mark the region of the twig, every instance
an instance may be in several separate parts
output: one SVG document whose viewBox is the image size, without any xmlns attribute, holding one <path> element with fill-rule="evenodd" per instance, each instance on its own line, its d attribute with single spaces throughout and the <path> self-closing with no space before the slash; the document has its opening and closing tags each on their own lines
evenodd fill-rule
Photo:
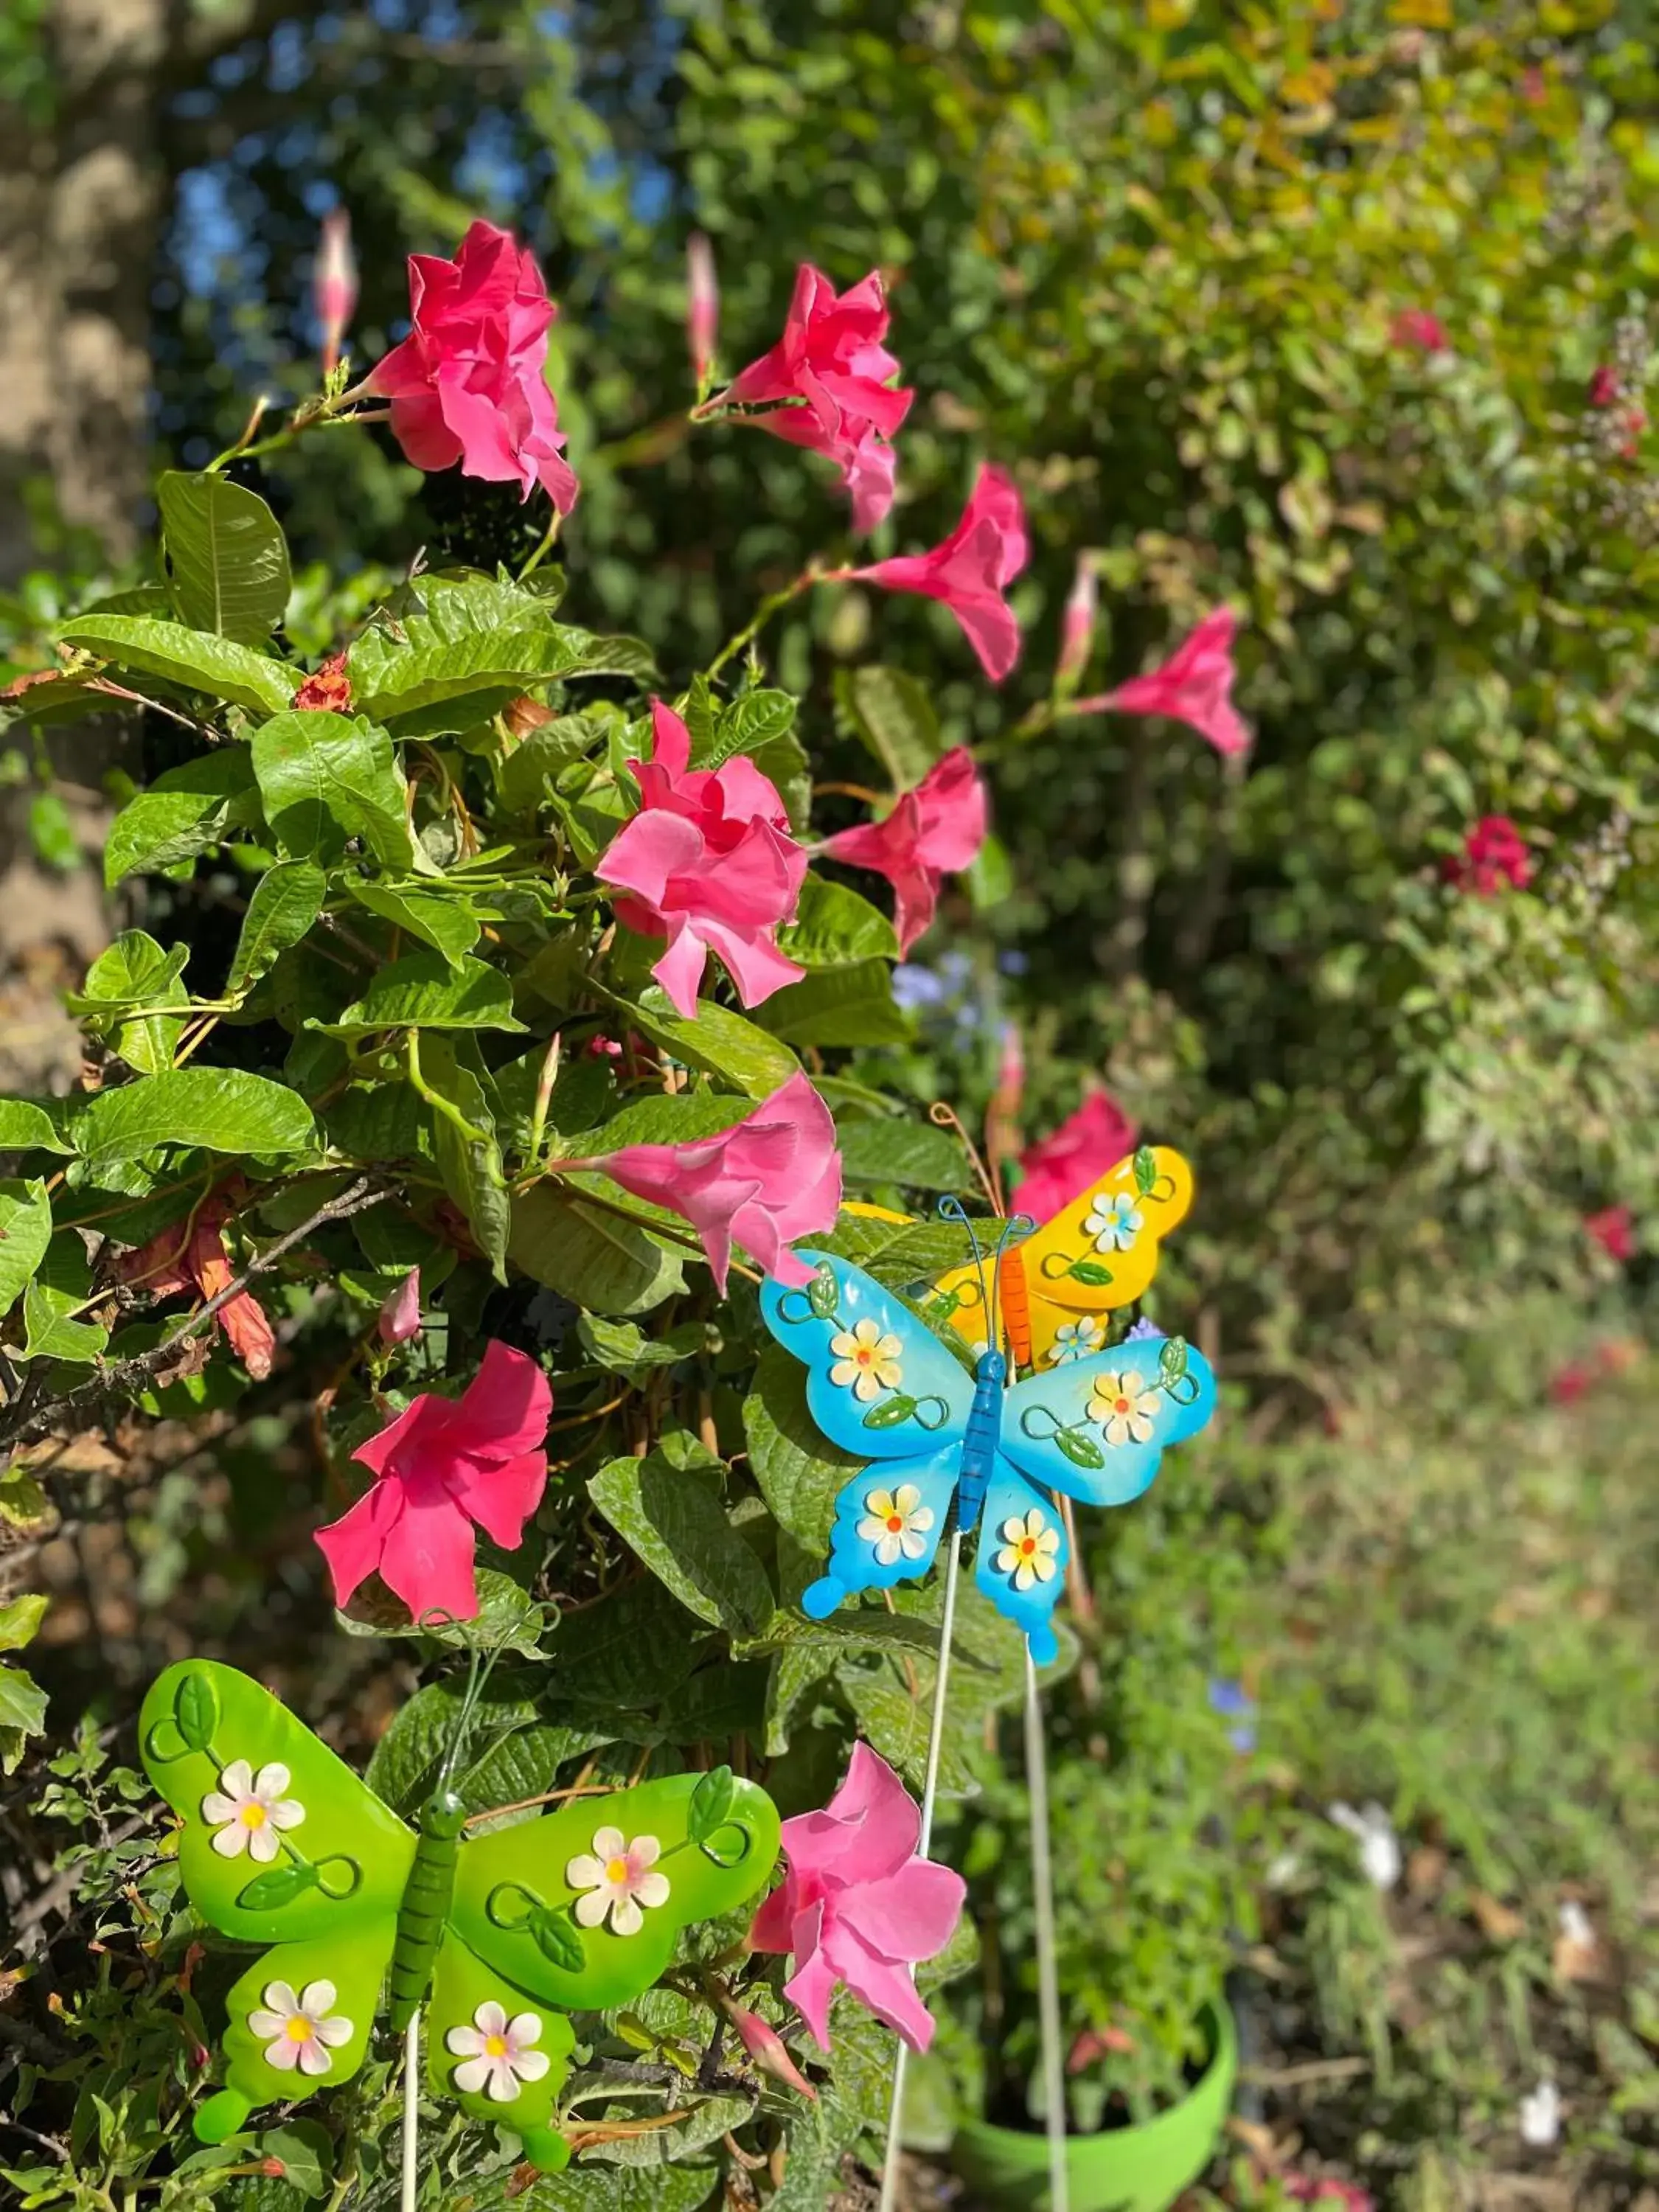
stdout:
<svg viewBox="0 0 1659 2212">
<path fill-rule="evenodd" d="M 289 1252 L 319 1228 L 370 1209 L 392 1194 L 388 1189 L 371 1190 L 368 1177 L 361 1177 L 252 1261 L 236 1278 L 183 1321 L 176 1329 L 150 1351 L 117 1363 L 90 1381 L 32 1410 L 22 1403 L 0 1419 L 0 1447 L 39 1441 L 63 1419 L 92 1411 L 114 1392 L 127 1391 L 162 1370 L 187 1340 L 258 1276 L 270 1271 Z"/>
</svg>

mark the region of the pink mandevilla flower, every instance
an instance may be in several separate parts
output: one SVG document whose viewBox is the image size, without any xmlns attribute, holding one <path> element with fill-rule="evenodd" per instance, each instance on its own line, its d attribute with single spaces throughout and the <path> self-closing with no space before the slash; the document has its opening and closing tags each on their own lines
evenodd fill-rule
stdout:
<svg viewBox="0 0 1659 2212">
<path fill-rule="evenodd" d="M 757 2067 L 792 2087 L 811 2100 L 817 2100 L 817 2088 L 799 2071 L 779 2035 L 764 2020 L 752 2011 L 733 2006 L 729 2014 L 746 2051 Z"/>
<path fill-rule="evenodd" d="M 834 579 L 866 581 L 886 589 L 916 592 L 936 599 L 950 607 L 992 681 L 1001 682 L 1018 660 L 1020 641 L 1018 624 L 1003 594 L 1029 559 L 1029 542 L 1019 492 L 1006 471 L 988 464 L 981 466 L 960 522 L 946 539 L 925 555 L 898 556 L 860 568 L 831 572 Z"/>
<path fill-rule="evenodd" d="M 1449 349 L 1449 343 L 1443 325 L 1436 313 L 1420 307 L 1407 307 L 1395 314 L 1391 327 L 1391 340 L 1397 348 L 1431 356 Z"/>
<path fill-rule="evenodd" d="M 412 1267 L 384 1302 L 377 1321 L 377 1332 L 381 1344 L 390 1346 L 406 1341 L 418 1334 L 421 1328 L 421 1273 L 418 1266 Z"/>
<path fill-rule="evenodd" d="M 1206 617 L 1164 663 L 1108 693 L 1074 702 L 1072 714 L 1103 711 L 1164 716 L 1194 728 L 1224 755 L 1239 755 L 1249 749 L 1251 734 L 1231 702 L 1236 672 L 1231 651 L 1237 623 L 1231 611 L 1224 606 Z"/>
<path fill-rule="evenodd" d="M 1136 1138 L 1136 1126 L 1104 1089 L 1094 1089 L 1071 1115 L 1048 1135 L 1028 1147 L 1019 1158 L 1023 1173 L 1014 1194 L 1015 1207 L 1040 1224 L 1047 1222 L 1103 1176 L 1132 1150 Z"/>
<path fill-rule="evenodd" d="M 707 957 L 713 952 L 728 969 L 745 1006 L 754 1006 L 805 972 L 777 951 L 775 931 L 794 915 L 808 854 L 790 836 L 787 811 L 775 786 L 741 754 L 715 770 L 690 770 L 690 733 L 680 717 L 660 701 L 653 701 L 653 758 L 630 763 L 641 789 L 641 806 L 596 864 L 595 874 L 626 894 L 614 902 L 618 921 L 644 935 L 667 938 L 667 949 L 652 970 L 680 1013 L 694 1019 Z"/>
<path fill-rule="evenodd" d="M 717 276 L 712 246 L 705 234 L 696 231 L 690 235 L 687 247 L 687 275 L 688 282 L 686 320 L 687 341 L 693 374 L 700 390 L 712 370 L 717 338 L 720 300 Z"/>
<path fill-rule="evenodd" d="M 459 1401 L 423 1394 L 352 1455 L 377 1478 L 371 1488 L 341 1519 L 318 1530 L 316 1540 L 328 1562 L 337 1604 L 344 1607 L 365 1578 L 376 1571 L 408 1607 L 414 1620 L 441 1613 L 459 1620 L 477 1617 L 478 1606 L 474 1573 L 474 1522 L 502 1548 L 515 1548 L 544 1490 L 547 1469 L 544 1440 L 553 1402 L 549 1382 L 535 1359 L 497 1340 L 490 1341 L 476 1377 Z"/>
<path fill-rule="evenodd" d="M 900 364 L 884 345 L 890 319 L 880 273 L 872 272 L 842 295 L 812 265 L 799 267 L 782 336 L 776 345 L 740 373 L 720 397 L 720 404 L 780 403 L 768 413 L 748 418 L 769 433 L 827 456 L 837 464 L 853 502 L 854 530 L 866 534 L 884 517 L 893 500 L 895 466 L 891 441 L 903 421 L 914 393 L 891 385 Z"/>
<path fill-rule="evenodd" d="M 313 306 L 322 333 L 322 366 L 325 375 L 331 373 L 338 362 L 342 341 L 356 307 L 358 294 L 358 276 L 351 244 L 351 227 L 349 213 L 343 206 L 331 209 L 323 218 L 320 240 L 313 269 Z"/>
<path fill-rule="evenodd" d="M 1092 643 L 1097 610 L 1098 583 L 1092 555 L 1085 551 L 1079 553 L 1073 585 L 1062 612 L 1060 648 L 1055 672 L 1056 685 L 1063 686 L 1075 683 L 1086 665 Z"/>
<path fill-rule="evenodd" d="M 1585 1217 L 1582 1224 L 1587 1235 L 1613 1260 L 1623 1265 L 1635 1256 L 1636 1244 L 1632 1210 L 1628 1205 L 1615 1204 Z"/>
<path fill-rule="evenodd" d="M 1459 888 L 1487 898 L 1498 896 L 1505 886 L 1524 890 L 1531 880 L 1533 864 L 1529 849 L 1510 817 L 1488 814 L 1467 832 L 1462 854 L 1444 864 L 1444 874 Z"/>
<path fill-rule="evenodd" d="M 903 794 L 882 822 L 860 825 L 830 836 L 823 848 L 836 860 L 882 874 L 895 887 L 896 929 L 901 951 L 907 952 L 933 922 L 944 877 L 969 867 L 983 842 L 987 827 L 987 790 L 965 747 L 947 750 L 915 789 Z"/>
<path fill-rule="evenodd" d="M 244 1199 L 243 1187 L 235 1180 L 205 1199 L 191 1220 L 166 1228 L 143 1247 L 121 1255 L 114 1266 L 118 1279 L 164 1298 L 195 1289 L 205 1301 L 217 1296 L 236 1279 L 225 1246 L 223 1231 Z M 228 1300 L 214 1316 L 214 1328 L 224 1335 L 253 1380 L 263 1381 L 271 1373 L 276 1340 L 267 1315 L 252 1293 L 244 1290 Z"/>
<path fill-rule="evenodd" d="M 784 1881 L 762 1905 L 750 1938 L 755 1949 L 793 1954 L 795 1969 L 783 1992 L 798 2008 L 821 2047 L 828 2051 L 830 2000 L 838 1983 L 919 2052 L 927 2048 L 936 2023 L 915 1991 L 913 1967 L 945 1948 L 960 1918 L 966 1884 L 957 1872 L 917 1856 L 921 1811 L 891 1767 L 864 1743 L 854 1746 L 846 1778 L 826 1808 L 785 1821 L 781 1842 L 788 1864 Z"/>
<path fill-rule="evenodd" d="M 519 483 L 526 500 L 538 483 L 562 515 L 578 498 L 578 481 L 562 457 L 556 402 L 544 378 L 549 329 L 556 314 L 534 257 L 507 233 L 480 220 L 470 226 L 454 261 L 428 255 L 410 256 L 411 334 L 378 364 L 357 391 L 391 401 L 391 428 L 409 461 L 428 473 L 460 464 L 463 474 L 487 481 Z"/>
<path fill-rule="evenodd" d="M 578 1164 L 598 1169 L 633 1194 L 680 1213 L 697 1231 L 720 1293 L 725 1294 L 732 1243 L 738 1243 L 777 1280 L 797 1288 L 811 1280 L 811 1269 L 787 1249 L 791 1240 L 834 1228 L 841 1203 L 842 1172 L 833 1119 L 805 1074 L 799 1071 L 733 1127 L 706 1139 L 677 1145 L 639 1144 Z"/>
</svg>

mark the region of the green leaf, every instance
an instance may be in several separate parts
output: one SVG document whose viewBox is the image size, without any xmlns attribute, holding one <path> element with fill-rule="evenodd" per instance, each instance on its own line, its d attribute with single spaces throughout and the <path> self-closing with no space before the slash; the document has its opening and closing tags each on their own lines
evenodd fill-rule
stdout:
<svg viewBox="0 0 1659 2212">
<path fill-rule="evenodd" d="M 1144 1197 L 1156 1187 L 1158 1177 L 1156 1153 L 1152 1147 L 1142 1146 L 1133 1154 L 1132 1164 L 1133 1176 L 1138 1193 Z"/>
<path fill-rule="evenodd" d="M 732 1528 L 716 1489 L 697 1474 L 676 1469 L 658 1452 L 641 1461 L 630 1455 L 612 1461 L 589 1480 L 588 1492 L 617 1532 L 690 1612 L 736 1636 L 756 1635 L 774 1611 L 774 1597 L 763 1568 L 753 1551 Z"/>
<path fill-rule="evenodd" d="M 316 1885 L 319 1878 L 316 1865 L 307 1863 L 275 1865 L 254 1875 L 236 1896 L 237 1906 L 255 1912 L 282 1908 Z"/>
<path fill-rule="evenodd" d="M 1068 1460 L 1073 1464 L 1086 1469 L 1098 1469 L 1105 1465 L 1104 1455 L 1101 1449 L 1085 1431 L 1072 1428 L 1061 1428 L 1056 1431 L 1053 1440 Z"/>
<path fill-rule="evenodd" d="M 799 965 L 810 969 L 836 968 L 873 958 L 897 960 L 898 946 L 892 923 L 868 902 L 846 885 L 824 880 L 809 872 L 803 882 L 795 921 L 778 933 L 779 949 Z"/>
<path fill-rule="evenodd" d="M 121 668 L 242 707 L 255 714 L 276 714 L 289 705 L 295 688 L 294 672 L 267 656 L 233 640 L 152 617 L 102 614 L 81 616 L 60 626 L 58 635 L 64 642 L 80 646 Z"/>
<path fill-rule="evenodd" d="M 397 723 L 402 735 L 465 731 L 495 714 L 527 690 L 556 678 L 605 674 L 647 678 L 655 667 L 650 649 L 635 638 L 604 638 L 552 622 L 533 595 L 483 580 L 450 582 L 422 579 L 425 611 L 369 626 L 352 645 L 348 665 L 356 702 L 379 721 Z"/>
<path fill-rule="evenodd" d="M 37 790 L 30 799 L 27 817 L 28 840 L 37 858 L 46 866 L 65 874 L 70 872 L 80 864 L 81 852 L 72 820 L 62 798 L 54 789 Z"/>
<path fill-rule="evenodd" d="M 565 1908 L 550 1908 L 544 1905 L 537 1909 L 529 1918 L 529 1932 L 541 1952 L 553 1965 L 570 1973 L 579 1972 L 585 1964 L 586 1952 L 580 1935 Z"/>
<path fill-rule="evenodd" d="M 818 1319 L 830 1319 L 836 1313 L 839 1301 L 839 1291 L 834 1271 L 827 1263 L 821 1262 L 813 1273 L 807 1290 L 810 1310 Z"/>
<path fill-rule="evenodd" d="M 452 964 L 440 954 L 430 951 L 407 955 L 380 969 L 362 997 L 330 1024 L 313 1020 L 307 1025 L 343 1038 L 388 1029 L 524 1031 L 526 1025 L 513 1015 L 511 982 L 500 970 L 470 957 Z"/>
<path fill-rule="evenodd" d="M 752 1101 L 702 1092 L 688 1096 L 656 1096 L 624 1107 L 599 1129 L 585 1133 L 578 1139 L 584 1152 L 598 1156 L 641 1143 L 687 1143 L 723 1132 L 754 1111 Z"/>
<path fill-rule="evenodd" d="M 44 1181 L 37 1179 L 0 1181 L 0 1315 L 5 1314 L 23 1291 L 44 1259 L 52 1233 L 52 1207 Z"/>
<path fill-rule="evenodd" d="M 0 1653 L 23 1649 L 34 1638 L 52 1601 L 46 1594 L 27 1593 L 0 1605 Z"/>
<path fill-rule="evenodd" d="M 699 1006 L 697 1019 L 689 1022 L 678 1014 L 659 986 L 647 989 L 635 1005 L 616 998 L 611 1002 L 623 1009 L 632 1024 L 678 1060 L 724 1077 L 752 1099 L 764 1099 L 799 1070 L 799 1061 L 777 1039 L 729 1009 L 706 1001 Z"/>
<path fill-rule="evenodd" d="M 903 793 L 918 785 L 947 748 L 931 698 L 921 681 L 907 672 L 878 665 L 836 672 L 836 702 L 862 742 L 884 769 L 896 792 Z"/>
<path fill-rule="evenodd" d="M 433 1111 L 434 1152 L 448 1195 L 465 1215 L 475 1240 L 499 1283 L 506 1285 L 506 1258 L 512 1210 L 490 1104 L 478 1074 L 461 1060 L 447 1037 L 430 1037 L 422 1053 L 422 1076 L 427 1085 L 453 1108 L 472 1134 L 441 1111 Z"/>
<path fill-rule="evenodd" d="M 297 858 L 337 859 L 349 838 L 359 837 L 382 866 L 397 870 L 419 869 L 422 860 L 408 822 L 408 793 L 390 736 L 368 719 L 316 710 L 295 710 L 276 714 L 253 733 L 252 757 L 267 818 L 286 852 Z"/>
<path fill-rule="evenodd" d="M 27 1100 L 0 1097 L 0 1152 L 45 1150 L 61 1154 L 72 1153 L 74 1147 L 59 1131 L 52 1109 L 47 1105 Z"/>
<path fill-rule="evenodd" d="M 88 1019 L 95 1034 L 107 1037 L 114 1052 L 141 1074 L 155 1076 L 168 1069 L 184 1025 L 184 1017 L 159 1012 L 161 1007 L 187 1007 L 190 994 L 179 978 L 189 957 L 189 947 L 177 945 L 168 952 L 143 931 L 125 931 L 93 963 L 80 993 L 69 996 L 69 1010 Z M 137 1020 L 118 1018 L 127 1009 L 147 1009 Z"/>
<path fill-rule="evenodd" d="M 1176 1337 L 1166 1340 L 1159 1350 L 1159 1383 L 1167 1385 L 1178 1381 L 1187 1373 L 1188 1366 L 1188 1348 L 1184 1338 Z"/>
<path fill-rule="evenodd" d="M 1067 1276 L 1092 1287 L 1107 1287 L 1115 1280 L 1112 1271 L 1099 1262 L 1085 1259 L 1073 1261 L 1066 1272 Z"/>
<path fill-rule="evenodd" d="M 452 968 L 457 968 L 476 944 L 480 933 L 480 919 L 459 886 L 392 884 L 348 878 L 343 887 L 360 905 L 439 952 Z"/>
<path fill-rule="evenodd" d="M 727 1820 L 735 1796 L 734 1779 L 731 1767 L 722 1765 L 706 1772 L 696 1788 L 688 1814 L 688 1832 L 690 1842 L 698 1845 L 708 1840 Z"/>
<path fill-rule="evenodd" d="M 884 959 L 867 958 L 848 966 L 821 969 L 772 995 L 757 1010 L 756 1019 L 775 1036 L 792 1044 L 859 1047 L 908 1041 L 911 1025 L 893 999 L 890 969 Z"/>
<path fill-rule="evenodd" d="M 252 490 L 215 473 L 167 471 L 160 478 L 155 494 L 161 514 L 162 553 L 175 612 L 192 628 L 253 645 L 263 640 L 283 617 L 291 586 L 288 548 L 280 527 L 266 502 Z"/>
<path fill-rule="evenodd" d="M 682 1264 L 645 1230 L 581 1197 L 565 1194 L 546 1183 L 514 1196 L 507 1255 L 526 1273 L 592 1311 L 623 1316 L 648 1310 L 685 1288 Z"/>
<path fill-rule="evenodd" d="M 70 1317 L 89 1301 L 91 1293 L 91 1270 L 82 1237 L 70 1228 L 55 1233 L 40 1267 L 24 1292 L 25 1359 L 45 1358 L 85 1364 L 96 1358 L 107 1344 L 108 1332 L 102 1325 Z"/>
<path fill-rule="evenodd" d="M 701 2212 L 720 2187 L 720 2170 L 716 2164 L 699 2161 L 644 2166 L 600 2165 L 585 2160 L 577 2169 L 537 2178 L 528 2203 L 535 2212 Z M 510 2193 L 511 2169 L 505 2167 L 473 2191 L 472 2212 L 513 2212 L 517 2191 Z M 722 2130 L 742 2123 L 743 2112 L 728 2120 L 721 2115 Z"/>
<path fill-rule="evenodd" d="M 702 1322 L 685 1322 L 657 1338 L 649 1338 L 635 1324 L 584 1313 L 579 1317 L 578 1334 L 583 1346 L 598 1363 L 610 1371 L 640 1378 L 651 1368 L 677 1364 L 708 1349 L 710 1328 Z"/>
<path fill-rule="evenodd" d="M 275 2157 L 282 2162 L 284 2181 L 301 2197 L 311 2200 L 326 2195 L 334 2167 L 333 2141 L 325 2128 L 316 2121 L 290 2118 L 280 2126 L 261 2130 L 256 2140 L 256 2151 L 260 2157 Z"/>
<path fill-rule="evenodd" d="M 163 1145 L 253 1157 L 301 1152 L 312 1149 L 318 1133 L 306 1101 L 283 1084 L 249 1072 L 191 1066 L 133 1082 L 77 1102 L 71 1127 L 78 1148 L 88 1161 L 100 1164 L 141 1158 Z"/>
<path fill-rule="evenodd" d="M 507 757 L 498 771 L 501 803 L 508 817 L 517 819 L 532 819 L 548 799 L 550 781 L 566 764 L 598 750 L 606 733 L 603 721 L 582 714 L 562 715 L 532 732 Z"/>
<path fill-rule="evenodd" d="M 810 1579 L 828 1550 L 836 1492 L 865 1462 L 836 1449 L 825 1438 L 807 1409 L 805 1373 L 799 1363 L 781 1346 L 767 1344 L 756 1367 L 753 1389 L 744 1405 L 744 1421 L 752 1474 L 774 1517 L 810 1563 Z M 785 1587 L 783 1601 L 792 1602 L 799 1591 Z"/>
<path fill-rule="evenodd" d="M 253 825 L 261 819 L 259 796 L 249 750 L 240 746 L 226 746 L 159 775 L 122 810 L 112 823 L 103 856 L 106 886 L 112 889 L 134 871 L 158 872 L 175 866 L 219 843 L 228 831 Z"/>
<path fill-rule="evenodd" d="M 845 1179 L 852 1184 L 896 1184 L 938 1192 L 958 1192 L 971 1187 L 975 1177 L 961 1140 L 948 1130 L 927 1122 L 896 1116 L 884 1120 L 860 1119 L 840 1125 L 837 1133 Z"/>
<path fill-rule="evenodd" d="M 47 1704 L 46 1696 L 28 1674 L 15 1667 L 0 1665 L 0 1773 L 13 1773 L 21 1759 L 26 1737 L 44 1733 Z"/>
<path fill-rule="evenodd" d="M 179 1734 L 188 1749 L 201 1752 L 208 1751 L 220 1717 L 217 1693 L 210 1675 L 191 1673 L 181 1679 L 175 1694 L 173 1717 Z"/>
<path fill-rule="evenodd" d="M 793 696 L 780 690 L 756 690 L 720 708 L 705 739 L 692 748 L 691 764 L 694 769 L 715 769 L 738 753 L 751 755 L 793 729 L 798 705 Z"/>
<path fill-rule="evenodd" d="M 240 996 L 269 969 L 281 951 L 306 938 L 321 912 L 328 885 L 325 871 L 311 860 L 284 860 L 275 863 L 258 881 L 251 897 L 226 985 L 227 996 Z"/>
</svg>

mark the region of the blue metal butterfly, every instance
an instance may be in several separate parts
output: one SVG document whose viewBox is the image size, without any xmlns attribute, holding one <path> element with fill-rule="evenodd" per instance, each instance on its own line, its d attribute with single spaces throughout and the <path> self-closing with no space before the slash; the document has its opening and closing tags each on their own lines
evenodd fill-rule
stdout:
<svg viewBox="0 0 1659 2212">
<path fill-rule="evenodd" d="M 1028 1635 L 1038 1665 L 1057 1656 L 1050 1618 L 1061 1591 L 1069 1548 L 1051 1490 L 1094 1505 L 1123 1505 L 1144 1492 L 1156 1475 L 1164 1447 L 1200 1431 L 1213 1411 L 1216 1385 L 1207 1362 L 1182 1340 L 1145 1332 L 1111 1348 L 1054 1366 L 1008 1389 L 1006 1358 L 996 1349 L 981 1354 L 974 1376 L 906 1305 L 853 1263 L 807 1249 L 798 1255 L 815 1269 L 810 1285 L 793 1290 L 769 1278 L 761 1289 L 761 1312 L 772 1335 L 808 1368 L 807 1405 L 819 1429 L 837 1447 L 872 1461 L 838 1497 L 828 1569 L 800 1601 L 809 1616 L 824 1619 L 849 1595 L 926 1576 L 945 1532 L 952 1501 L 964 1534 L 985 1520 L 975 1578 L 995 1606 Z"/>
</svg>

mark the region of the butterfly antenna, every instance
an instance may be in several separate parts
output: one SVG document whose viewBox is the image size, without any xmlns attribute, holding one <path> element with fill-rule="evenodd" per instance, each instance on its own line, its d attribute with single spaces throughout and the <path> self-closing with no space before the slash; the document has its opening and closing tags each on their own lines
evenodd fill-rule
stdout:
<svg viewBox="0 0 1659 2212">
<path fill-rule="evenodd" d="M 959 1197 L 952 1194 L 940 1198 L 938 1208 L 940 1217 L 964 1228 L 968 1231 L 973 1255 L 973 1265 L 979 1285 L 981 1311 L 985 1313 L 992 1332 L 988 1337 L 988 1347 L 996 1344 L 991 1304 L 992 1292 L 987 1279 L 986 1256 L 979 1240 L 973 1218 L 969 1216 Z"/>
</svg>

